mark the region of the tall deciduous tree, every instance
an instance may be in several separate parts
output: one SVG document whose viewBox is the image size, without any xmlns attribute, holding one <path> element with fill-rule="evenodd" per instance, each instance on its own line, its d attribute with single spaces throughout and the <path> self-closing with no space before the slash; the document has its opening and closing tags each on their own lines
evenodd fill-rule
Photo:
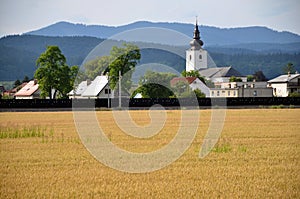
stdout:
<svg viewBox="0 0 300 199">
<path fill-rule="evenodd" d="M 47 97 L 47 96 L 51 99 L 57 96 L 60 98 L 68 98 L 67 94 L 72 90 L 75 78 L 78 71 L 78 66 L 74 66 L 70 67 L 66 64 L 66 58 L 62 53 L 58 46 L 48 46 L 45 52 L 40 55 L 36 62 L 38 68 L 35 73 L 34 76 L 38 81 L 41 92 L 41 97 Z"/>
<path fill-rule="evenodd" d="M 131 78 L 133 72 L 136 65 L 140 59 L 141 57 L 140 50 L 137 46 L 132 44 L 124 43 L 123 48 L 121 47 L 113 46 L 110 52 L 110 55 L 113 61 L 109 64 L 109 71 L 110 85 L 111 89 L 115 89 L 119 80 L 119 71 L 121 71 L 122 81 L 122 89 L 129 91 L 130 88 L 132 83 Z"/>
<path fill-rule="evenodd" d="M 101 56 L 103 57 L 98 57 L 92 60 L 91 60 L 84 64 L 85 72 L 85 78 L 91 79 L 92 80 L 96 78 L 99 75 L 108 71 L 108 67 L 112 60 L 111 56 Z"/>
</svg>

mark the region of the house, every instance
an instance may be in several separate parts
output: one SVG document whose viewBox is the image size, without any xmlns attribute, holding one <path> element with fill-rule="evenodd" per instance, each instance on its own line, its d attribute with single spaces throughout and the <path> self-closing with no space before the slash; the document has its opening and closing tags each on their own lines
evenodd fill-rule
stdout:
<svg viewBox="0 0 300 199">
<path fill-rule="evenodd" d="M 273 95 L 277 97 L 286 97 L 291 93 L 296 92 L 300 93 L 300 74 L 296 73 L 297 74 L 289 74 L 291 73 L 285 75 L 281 75 L 275 78 L 268 81 L 268 87 L 274 88 L 273 89 Z"/>
<path fill-rule="evenodd" d="M 87 80 L 86 81 L 82 81 L 76 88 L 68 93 L 69 98 L 82 98 L 81 94 L 82 96 L 82 94 L 92 82 L 93 81 Z"/>
<path fill-rule="evenodd" d="M 267 82 L 223 82 L 216 88 L 211 88 L 210 91 L 210 96 L 213 97 L 272 97 L 273 95 L 272 88 L 267 87 Z"/>
<path fill-rule="evenodd" d="M 30 81 L 18 91 L 14 94 L 15 99 L 35 99 L 40 97 L 40 93 L 39 86 L 37 82 L 37 80 L 33 80 L 31 81 Z"/>
<path fill-rule="evenodd" d="M 84 90 L 81 94 L 81 97 L 88 98 L 114 98 L 114 94 L 109 87 L 108 83 L 108 79 L 107 76 L 97 76 Z"/>
<path fill-rule="evenodd" d="M 174 77 L 170 82 L 170 83 L 172 87 L 177 83 L 181 81 L 187 82 L 192 90 L 196 90 L 197 89 L 201 90 L 201 92 L 205 94 L 206 97 L 209 97 L 210 95 L 210 91 L 209 89 L 199 78 L 195 77 Z"/>
</svg>

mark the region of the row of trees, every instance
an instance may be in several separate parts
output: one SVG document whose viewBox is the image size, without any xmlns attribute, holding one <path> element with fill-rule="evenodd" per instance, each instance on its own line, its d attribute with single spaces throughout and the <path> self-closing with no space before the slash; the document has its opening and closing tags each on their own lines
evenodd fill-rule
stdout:
<svg viewBox="0 0 300 199">
<path fill-rule="evenodd" d="M 131 76 L 137 63 L 141 56 L 137 46 L 130 44 L 124 44 L 123 47 L 118 47 L 114 46 L 111 50 L 110 55 L 97 58 L 85 64 L 85 71 L 79 71 L 79 66 L 73 66 L 69 67 L 66 63 L 66 58 L 62 53 L 58 46 L 48 46 L 45 52 L 40 55 L 36 62 L 38 67 L 33 77 L 38 80 L 42 98 L 49 97 L 50 99 L 57 98 L 68 98 L 68 94 L 74 87 L 75 80 L 79 81 L 86 79 L 92 79 L 101 74 L 108 74 L 110 81 L 110 88 L 115 90 L 119 77 L 119 71 L 121 72 L 122 78 L 122 88 L 128 91 L 131 87 Z M 78 74 L 78 78 L 76 78 Z"/>
</svg>

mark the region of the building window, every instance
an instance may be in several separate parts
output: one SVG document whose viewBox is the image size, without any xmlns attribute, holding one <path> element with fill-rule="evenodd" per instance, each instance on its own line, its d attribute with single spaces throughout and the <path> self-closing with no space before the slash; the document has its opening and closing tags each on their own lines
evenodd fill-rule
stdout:
<svg viewBox="0 0 300 199">
<path fill-rule="evenodd" d="M 255 89 L 253 92 L 253 96 L 257 96 L 257 91 Z"/>
<path fill-rule="evenodd" d="M 228 96 L 230 96 L 230 91 L 228 91 Z"/>
<path fill-rule="evenodd" d="M 111 94 L 111 89 L 105 89 L 105 94 Z"/>
<path fill-rule="evenodd" d="M 211 95 L 214 96 L 214 91 L 212 91 Z"/>
<path fill-rule="evenodd" d="M 217 96 L 220 96 L 220 91 L 217 91 Z"/>
<path fill-rule="evenodd" d="M 234 91 L 233 94 L 233 96 L 236 96 L 236 91 Z"/>
<path fill-rule="evenodd" d="M 202 55 L 200 53 L 199 58 L 200 59 L 202 59 Z"/>
<path fill-rule="evenodd" d="M 191 54 L 189 57 L 190 61 L 192 58 Z"/>
</svg>

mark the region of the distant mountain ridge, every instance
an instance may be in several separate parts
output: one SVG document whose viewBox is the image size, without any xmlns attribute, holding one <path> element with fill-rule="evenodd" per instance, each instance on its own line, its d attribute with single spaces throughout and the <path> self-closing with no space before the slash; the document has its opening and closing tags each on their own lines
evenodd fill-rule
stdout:
<svg viewBox="0 0 300 199">
<path fill-rule="evenodd" d="M 36 67 L 36 60 L 48 45 L 58 45 L 66 57 L 69 65 L 81 65 L 84 59 L 92 49 L 107 38 L 119 33 L 137 28 L 141 28 L 154 27 L 174 30 L 188 36 L 182 45 L 177 44 L 175 39 L 172 38 L 167 41 L 170 43 L 153 43 L 153 49 L 142 50 L 141 64 L 152 63 L 167 64 L 180 73 L 185 67 L 185 60 L 177 57 L 168 53 L 159 51 L 154 49 L 160 49 L 161 45 L 167 45 L 178 48 L 183 54 L 189 47 L 189 40 L 193 36 L 194 24 L 153 22 L 141 21 L 126 25 L 113 27 L 114 26 L 92 25 L 74 24 L 66 22 L 61 22 L 33 31 L 20 35 L 7 36 L 0 38 L 0 80 L 12 80 L 21 79 L 26 75 L 32 78 Z M 221 28 L 206 26 L 200 26 L 201 38 L 204 42 L 204 48 L 207 49 L 211 57 L 217 66 L 232 66 L 244 75 L 253 74 L 255 71 L 262 70 L 267 78 L 272 78 L 282 73 L 282 67 L 291 61 L 295 66 L 296 70 L 300 71 L 300 36 L 296 34 L 288 32 L 278 32 L 265 27 Z M 144 38 L 153 33 L 139 35 L 140 33 L 133 36 L 133 39 L 142 37 Z"/>
<path fill-rule="evenodd" d="M 264 27 L 257 26 L 237 28 L 222 28 L 199 25 L 201 36 L 206 46 L 213 46 L 234 45 L 252 43 L 273 43 L 280 44 L 300 42 L 300 35 L 285 31 L 280 32 Z M 139 21 L 127 25 L 119 26 L 90 25 L 79 24 L 75 24 L 67 22 L 59 22 L 37 30 L 25 33 L 26 34 L 46 36 L 88 36 L 100 38 L 108 38 L 121 32 L 138 28 L 152 27 L 163 28 L 174 30 L 191 37 L 193 36 L 194 24 L 180 23 L 155 22 Z"/>
<path fill-rule="evenodd" d="M 104 40 L 94 37 L 81 36 L 63 37 L 37 36 L 35 35 L 15 35 L 0 38 L 0 81 L 23 79 L 25 75 L 32 78 L 36 68 L 36 60 L 42 52 L 44 52 L 48 45 L 58 45 L 66 57 L 68 65 L 81 65 L 85 58 L 92 49 Z M 223 46 L 207 47 L 209 54 L 217 66 L 232 66 L 244 75 L 253 74 L 255 71 L 262 70 L 267 78 L 272 78 L 282 73 L 282 67 L 291 61 L 295 66 L 296 70 L 300 72 L 300 50 L 290 53 L 289 51 L 277 52 L 276 44 L 245 44 L 244 48 L 233 48 L 237 46 Z M 185 59 L 160 50 L 165 45 L 157 44 L 152 44 L 146 43 L 152 48 L 142 50 L 142 56 L 139 64 L 155 63 L 168 65 L 179 72 L 185 69 Z M 289 44 L 282 44 L 285 48 L 292 49 L 300 46 L 300 43 L 293 43 Z M 184 46 L 168 46 L 179 50 L 184 55 L 185 51 L 188 47 L 188 45 Z M 262 49 L 260 51 L 254 46 L 258 46 Z M 138 42 L 135 44 L 142 44 Z"/>
</svg>

